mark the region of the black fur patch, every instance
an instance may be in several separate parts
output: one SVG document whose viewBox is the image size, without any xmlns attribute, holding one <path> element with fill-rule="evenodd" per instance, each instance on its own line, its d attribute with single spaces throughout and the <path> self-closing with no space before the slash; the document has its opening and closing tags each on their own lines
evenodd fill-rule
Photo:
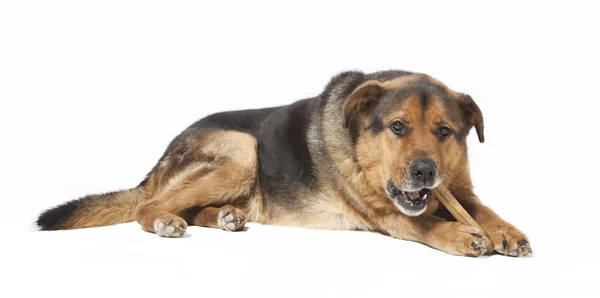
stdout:
<svg viewBox="0 0 600 298">
<path fill-rule="evenodd" d="M 374 116 L 371 122 L 370 128 L 372 133 L 375 134 L 377 134 L 383 131 L 385 128 L 383 121 L 379 116 Z"/>
<path fill-rule="evenodd" d="M 259 146 L 259 179 L 263 195 L 272 200 L 281 202 L 285 205 L 289 204 L 294 205 L 298 196 L 297 189 L 302 188 L 312 188 L 314 183 L 313 168 L 313 163 L 308 149 L 307 138 L 307 131 L 310 122 L 310 118 L 316 111 L 318 107 L 318 101 L 312 100 L 302 100 L 291 105 L 277 110 L 272 113 L 265 119 L 258 136 Z"/>
<path fill-rule="evenodd" d="M 462 144 L 465 139 L 465 130 L 462 126 L 461 129 L 460 129 L 454 134 L 457 142 Z"/>
<path fill-rule="evenodd" d="M 423 94 L 421 94 L 420 97 L 420 103 L 422 111 L 425 112 L 427 110 L 429 102 L 429 97 L 427 95 Z"/>
<path fill-rule="evenodd" d="M 73 200 L 48 210 L 47 210 L 40 215 L 37 220 L 36 223 L 40 230 L 55 230 L 59 229 L 59 225 L 69 219 L 74 213 L 74 212 L 83 207 L 83 203 L 79 200 Z"/>
<path fill-rule="evenodd" d="M 352 144 L 356 144 L 358 138 L 360 134 L 360 133 L 357 121 L 350 121 L 348 129 L 349 133 L 351 138 Z"/>
<path fill-rule="evenodd" d="M 198 121 L 188 128 L 192 130 L 197 129 L 219 129 L 240 131 L 249 133 L 256 137 L 258 136 L 258 129 L 265 118 L 280 107 L 273 108 L 270 108 L 247 110 L 223 112 L 211 115 Z"/>
<path fill-rule="evenodd" d="M 397 70 L 386 70 L 388 71 L 384 71 L 368 74 L 366 75 L 366 79 L 369 80 L 375 79 L 384 82 L 382 81 L 387 81 L 395 79 L 404 76 L 413 74 L 413 73 L 405 71 Z"/>
</svg>

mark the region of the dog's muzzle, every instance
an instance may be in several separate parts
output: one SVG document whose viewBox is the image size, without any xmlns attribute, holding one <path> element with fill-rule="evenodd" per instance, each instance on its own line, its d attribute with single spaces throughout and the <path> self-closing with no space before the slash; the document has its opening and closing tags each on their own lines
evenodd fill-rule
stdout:
<svg viewBox="0 0 600 298">
<path fill-rule="evenodd" d="M 389 181 L 386 189 L 389 196 L 393 201 L 395 205 L 400 211 L 406 215 L 411 216 L 417 216 L 423 213 L 427 208 L 428 197 L 431 195 L 431 190 L 426 188 L 421 189 L 416 191 L 404 191 L 396 187 L 392 181 Z"/>
</svg>

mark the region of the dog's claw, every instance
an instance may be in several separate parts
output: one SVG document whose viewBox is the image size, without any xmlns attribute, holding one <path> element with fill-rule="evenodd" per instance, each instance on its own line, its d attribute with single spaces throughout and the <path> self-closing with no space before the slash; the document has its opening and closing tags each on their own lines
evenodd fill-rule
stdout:
<svg viewBox="0 0 600 298">
<path fill-rule="evenodd" d="M 524 234 L 512 226 L 504 222 L 497 222 L 494 227 L 489 227 L 487 231 L 494 245 L 494 250 L 500 254 L 507 256 L 520 257 L 526 256 L 532 252 L 529 242 Z"/>
</svg>

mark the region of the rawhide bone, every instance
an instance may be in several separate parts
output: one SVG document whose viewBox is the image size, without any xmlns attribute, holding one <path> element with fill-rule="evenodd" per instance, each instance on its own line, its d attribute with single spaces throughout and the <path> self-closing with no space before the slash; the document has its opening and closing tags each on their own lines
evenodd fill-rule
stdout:
<svg viewBox="0 0 600 298">
<path fill-rule="evenodd" d="M 467 212 L 446 187 L 442 184 L 441 184 L 432 190 L 435 196 L 448 210 L 460 223 L 471 226 L 477 228 L 489 239 L 489 237 L 481 227 Z"/>
</svg>

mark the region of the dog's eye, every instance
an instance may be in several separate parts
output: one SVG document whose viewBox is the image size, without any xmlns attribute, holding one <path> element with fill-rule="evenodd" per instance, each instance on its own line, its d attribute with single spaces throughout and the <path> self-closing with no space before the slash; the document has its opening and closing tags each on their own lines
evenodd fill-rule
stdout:
<svg viewBox="0 0 600 298">
<path fill-rule="evenodd" d="M 451 130 L 447 127 L 443 127 L 439 128 L 437 133 L 439 138 L 441 139 L 445 139 L 450 136 L 451 132 Z"/>
<path fill-rule="evenodd" d="M 398 134 L 396 135 L 402 136 L 406 133 L 407 129 L 405 125 L 402 122 L 398 121 L 394 121 L 391 125 L 390 127 L 393 133 Z"/>
</svg>

